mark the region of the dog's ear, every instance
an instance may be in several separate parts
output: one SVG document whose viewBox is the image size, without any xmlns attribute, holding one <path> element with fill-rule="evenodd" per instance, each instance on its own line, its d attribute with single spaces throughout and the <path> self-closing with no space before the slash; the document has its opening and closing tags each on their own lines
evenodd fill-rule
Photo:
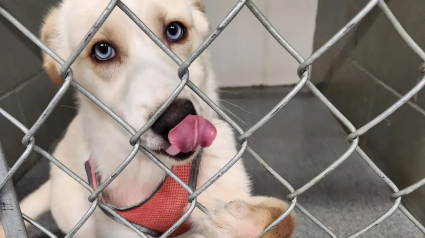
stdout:
<svg viewBox="0 0 425 238">
<path fill-rule="evenodd" d="M 62 43 L 59 30 L 57 26 L 59 18 L 59 8 L 52 8 L 46 16 L 43 25 L 41 29 L 41 41 L 52 50 L 57 54 L 60 55 L 59 50 Z M 42 52 L 43 58 L 43 64 L 46 71 L 48 75 L 52 82 L 58 85 L 62 85 L 64 81 L 60 75 L 59 70 L 60 72 L 60 66 L 53 58 L 46 54 L 47 53 Z"/>
<path fill-rule="evenodd" d="M 210 24 L 206 16 L 205 11 L 205 7 L 202 1 L 203 0 L 189 0 L 192 2 L 191 3 L 196 10 L 194 14 L 194 18 L 195 26 L 200 33 L 202 34 L 202 38 L 204 39 L 207 35 L 210 30 Z"/>
</svg>

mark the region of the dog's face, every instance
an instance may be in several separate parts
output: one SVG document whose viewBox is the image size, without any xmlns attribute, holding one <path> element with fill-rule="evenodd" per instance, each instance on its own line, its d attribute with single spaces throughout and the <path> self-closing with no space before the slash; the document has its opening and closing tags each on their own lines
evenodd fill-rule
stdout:
<svg viewBox="0 0 425 238">
<path fill-rule="evenodd" d="M 180 82 L 177 72 L 178 65 L 172 60 L 123 12 L 117 6 L 97 33 L 72 66 L 74 79 L 92 93 L 127 122 L 135 129 L 140 129 L 170 95 Z M 203 11 L 203 7 L 200 0 L 128 0 L 123 2 L 173 51 L 184 61 L 202 42 L 209 32 L 209 24 Z M 108 4 L 108 0 L 66 0 L 49 14 L 42 29 L 42 40 L 63 58 L 67 59 L 83 38 Z M 170 130 L 174 128 L 189 114 L 202 116 L 208 120 L 211 116 L 211 109 L 203 102 L 189 89 L 185 88 L 176 101 L 158 122 L 142 136 L 142 144 L 151 150 L 162 153 L 179 160 L 189 158 L 193 151 L 175 151 L 164 153 L 170 145 L 167 137 Z M 208 56 L 202 55 L 190 67 L 190 80 L 215 101 L 215 87 L 210 70 Z M 61 84 L 62 80 L 58 74 L 60 66 L 48 56 L 44 56 L 45 66 L 52 81 Z M 80 104 L 81 108 L 94 106 L 80 94 Z M 188 126 L 194 124 L 187 121 Z M 200 122 L 195 119 L 195 124 Z"/>
</svg>

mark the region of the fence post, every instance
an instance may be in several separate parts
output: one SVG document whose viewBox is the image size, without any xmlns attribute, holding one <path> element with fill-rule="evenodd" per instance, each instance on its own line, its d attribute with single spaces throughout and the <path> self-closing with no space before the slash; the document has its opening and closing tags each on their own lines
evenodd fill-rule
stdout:
<svg viewBox="0 0 425 238">
<path fill-rule="evenodd" d="M 25 226 L 20 209 L 19 204 L 12 181 L 10 179 L 0 192 L 0 221 L 2 226 L 3 226 L 6 237 L 11 238 L 28 238 L 27 232 Z M 4 155 L 2 146 L 0 141 L 0 180 L 2 180 L 6 175 L 9 169 Z"/>
</svg>

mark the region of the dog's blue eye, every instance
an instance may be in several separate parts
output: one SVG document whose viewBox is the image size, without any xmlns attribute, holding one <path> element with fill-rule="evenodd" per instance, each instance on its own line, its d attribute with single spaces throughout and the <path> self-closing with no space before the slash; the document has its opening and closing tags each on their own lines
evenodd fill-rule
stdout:
<svg viewBox="0 0 425 238">
<path fill-rule="evenodd" d="M 181 23 L 177 22 L 173 22 L 167 26 L 166 31 L 166 37 L 168 41 L 175 42 L 180 41 L 183 37 L 185 32 L 185 28 Z"/>
<path fill-rule="evenodd" d="M 115 57 L 116 54 L 114 48 L 108 44 L 106 43 L 97 43 L 96 45 L 95 43 L 93 50 L 93 54 L 96 59 L 100 61 L 106 61 L 111 59 Z"/>
</svg>

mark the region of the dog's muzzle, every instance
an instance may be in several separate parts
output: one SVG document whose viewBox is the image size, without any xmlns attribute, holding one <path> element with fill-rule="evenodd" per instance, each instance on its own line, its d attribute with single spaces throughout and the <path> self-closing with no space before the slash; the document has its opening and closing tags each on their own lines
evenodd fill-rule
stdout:
<svg viewBox="0 0 425 238">
<path fill-rule="evenodd" d="M 204 147 L 210 146 L 213 142 L 217 133 L 216 129 L 212 123 L 201 116 L 197 115 L 196 111 L 192 102 L 186 99 L 176 99 L 163 114 L 154 124 L 151 129 L 155 133 L 159 135 L 168 144 L 162 150 L 175 159 L 185 159 L 191 156 L 193 153 L 199 146 Z"/>
</svg>

